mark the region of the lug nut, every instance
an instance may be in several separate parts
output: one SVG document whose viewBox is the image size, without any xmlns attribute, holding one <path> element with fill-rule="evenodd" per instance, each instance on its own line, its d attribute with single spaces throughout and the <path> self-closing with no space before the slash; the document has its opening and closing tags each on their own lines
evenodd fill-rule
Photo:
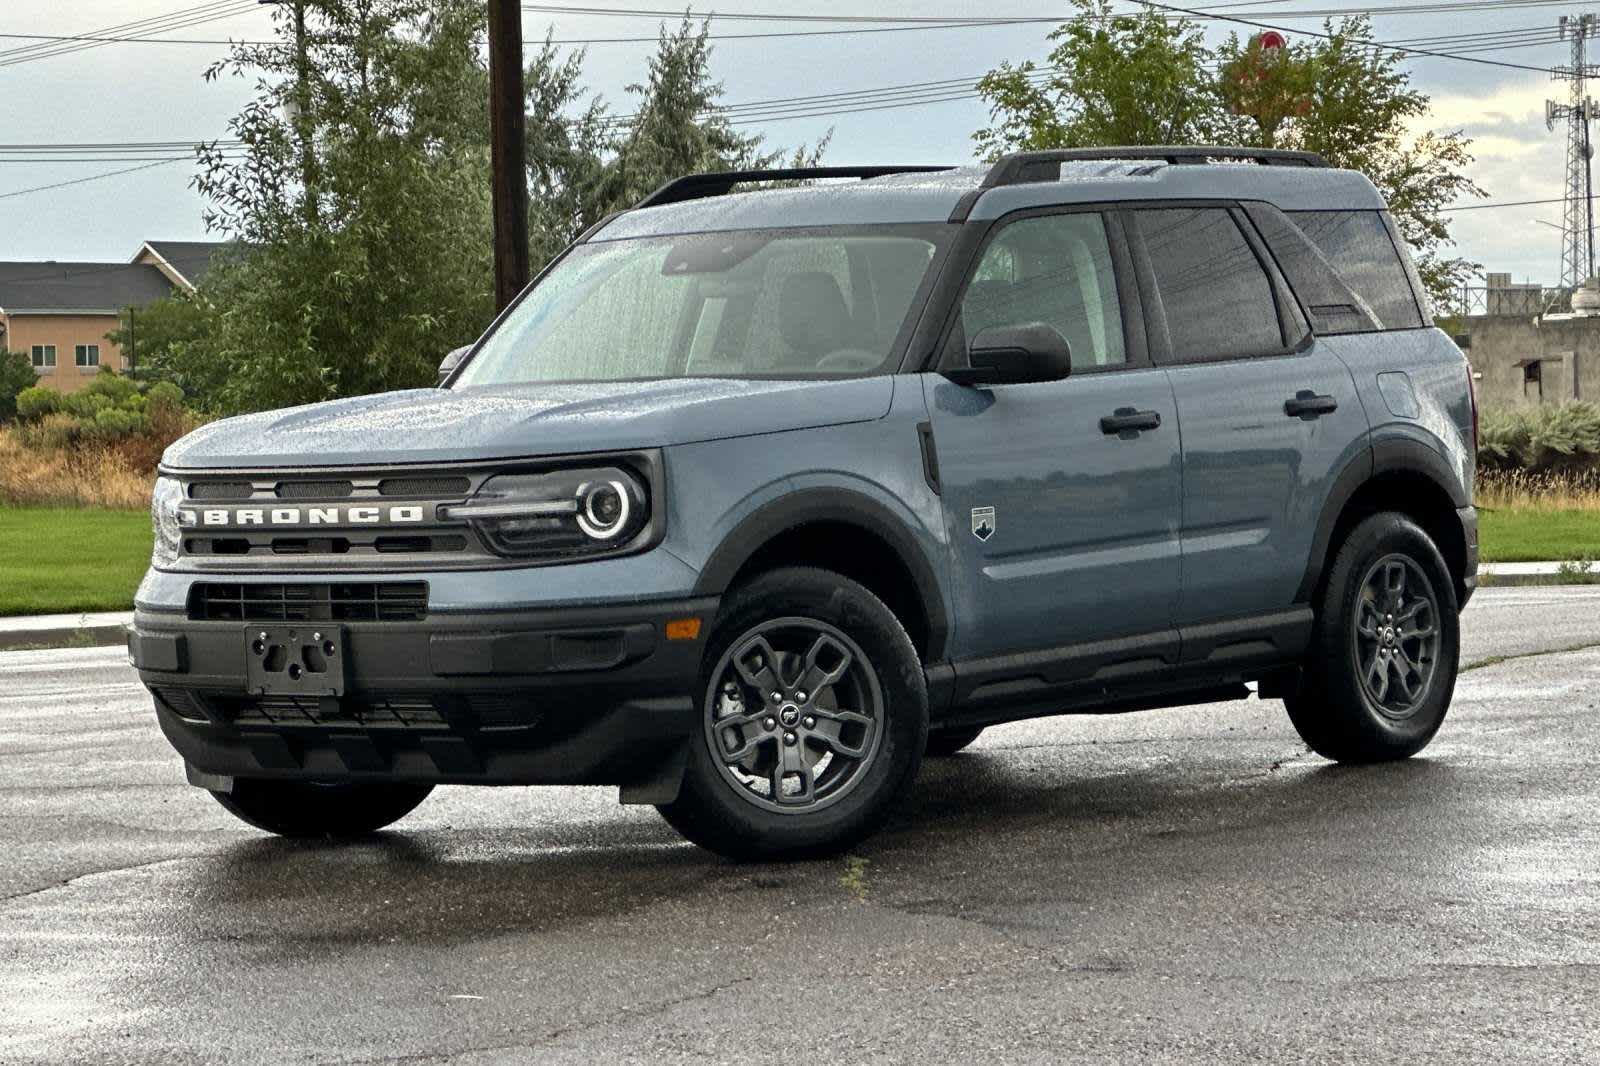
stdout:
<svg viewBox="0 0 1600 1066">
<path fill-rule="evenodd" d="M 793 746 L 796 742 L 797 738 L 795 734 L 791 732 L 786 732 L 784 735 L 784 743 L 789 746 Z"/>
<path fill-rule="evenodd" d="M 804 725 L 807 729 L 811 729 L 815 727 L 816 723 L 816 719 L 811 716 L 806 716 L 803 721 Z"/>
<path fill-rule="evenodd" d="M 795 698 L 797 702 L 804 702 L 807 698 L 807 693 L 803 691 L 796 691 Z"/>
<path fill-rule="evenodd" d="M 771 695 L 771 700 L 774 702 L 782 702 L 782 693 L 774 691 Z"/>
<path fill-rule="evenodd" d="M 776 720 L 770 716 L 764 719 L 763 724 L 764 728 L 769 731 L 775 729 L 776 725 Z"/>
</svg>

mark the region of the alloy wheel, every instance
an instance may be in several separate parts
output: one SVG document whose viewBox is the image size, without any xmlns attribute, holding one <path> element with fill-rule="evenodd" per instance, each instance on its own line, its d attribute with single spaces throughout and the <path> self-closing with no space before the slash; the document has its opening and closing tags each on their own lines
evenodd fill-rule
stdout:
<svg viewBox="0 0 1600 1066">
<path fill-rule="evenodd" d="M 814 618 L 788 617 L 765 622 L 747 631 L 731 644 L 711 674 L 705 707 L 706 737 L 721 774 L 745 800 L 765 809 L 783 812 L 810 812 L 837 802 L 862 782 L 881 745 L 884 700 L 876 675 L 863 650 L 840 629 Z"/>
<path fill-rule="evenodd" d="M 1376 561 L 1366 573 L 1358 592 L 1352 637 L 1355 657 L 1365 693 L 1379 712 L 1392 719 L 1403 720 L 1414 714 L 1428 694 L 1435 673 L 1440 645 L 1438 600 L 1431 583 L 1415 561 L 1403 554 L 1390 554 Z"/>
</svg>

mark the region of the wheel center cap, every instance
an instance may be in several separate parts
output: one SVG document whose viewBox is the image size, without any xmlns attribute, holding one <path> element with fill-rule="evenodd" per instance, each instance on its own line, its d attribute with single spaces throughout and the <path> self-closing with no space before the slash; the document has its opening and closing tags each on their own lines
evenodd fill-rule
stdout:
<svg viewBox="0 0 1600 1066">
<path fill-rule="evenodd" d="M 785 727 L 792 727 L 798 723 L 800 719 L 800 711 L 798 707 L 792 704 L 784 704 L 779 711 L 779 719 Z"/>
</svg>

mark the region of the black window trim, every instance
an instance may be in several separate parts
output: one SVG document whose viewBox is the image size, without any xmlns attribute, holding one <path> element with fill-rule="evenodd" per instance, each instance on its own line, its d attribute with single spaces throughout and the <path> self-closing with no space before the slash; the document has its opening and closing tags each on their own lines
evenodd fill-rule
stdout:
<svg viewBox="0 0 1600 1066">
<path fill-rule="evenodd" d="M 966 292 L 989 247 L 1007 227 L 1014 223 L 1038 217 L 1093 213 L 1101 217 L 1111 252 L 1113 277 L 1116 288 L 1122 325 L 1125 358 L 1124 362 L 1095 366 L 1073 367 L 1071 376 L 1148 369 L 1154 366 L 1147 341 L 1145 316 L 1141 308 L 1134 263 L 1126 233 L 1114 204 L 1102 202 L 1035 206 L 1006 213 L 991 221 L 973 242 L 969 253 L 960 265 L 959 280 L 947 290 L 936 289 L 933 295 L 943 303 L 939 326 L 920 369 L 933 372 L 946 365 L 944 354 L 953 334 Z M 956 266 L 953 254 L 948 262 Z"/>
<path fill-rule="evenodd" d="M 1120 202 L 1116 205 L 1133 254 L 1144 307 L 1152 360 L 1155 365 L 1171 368 L 1194 365 L 1207 365 L 1304 355 L 1315 344 L 1315 336 L 1300 309 L 1297 299 L 1236 199 L 1173 198 Z M 1137 210 L 1221 209 L 1227 212 L 1268 279 L 1284 347 L 1248 354 L 1221 354 L 1207 357 L 1178 359 L 1174 354 L 1166 314 L 1147 247 L 1131 217 Z"/>
</svg>

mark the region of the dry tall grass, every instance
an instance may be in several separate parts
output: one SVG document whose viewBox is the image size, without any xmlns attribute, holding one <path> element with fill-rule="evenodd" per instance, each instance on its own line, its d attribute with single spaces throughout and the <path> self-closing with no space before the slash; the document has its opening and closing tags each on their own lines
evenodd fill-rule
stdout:
<svg viewBox="0 0 1600 1066">
<path fill-rule="evenodd" d="M 1522 509 L 1600 511 L 1600 469 L 1591 468 L 1584 470 L 1531 472 L 1524 470 L 1479 470 L 1474 502 L 1481 508 L 1508 510 Z"/>
<path fill-rule="evenodd" d="M 154 474 L 141 467 L 140 457 L 125 450 L 106 446 L 71 449 L 40 449 L 24 447 L 13 429 L 0 428 L 0 504 L 19 506 L 63 506 L 120 509 L 147 508 Z"/>
</svg>

